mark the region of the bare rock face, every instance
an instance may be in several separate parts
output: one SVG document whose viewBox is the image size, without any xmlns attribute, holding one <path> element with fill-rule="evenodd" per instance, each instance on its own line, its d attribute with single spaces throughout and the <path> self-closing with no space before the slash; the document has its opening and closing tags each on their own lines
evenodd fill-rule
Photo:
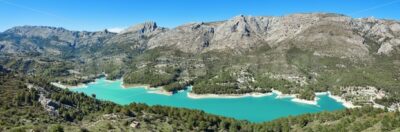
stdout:
<svg viewBox="0 0 400 132">
<path fill-rule="evenodd" d="M 246 17 L 242 15 L 238 16 L 237 16 L 232 19 L 220 24 L 216 29 L 214 39 L 210 42 L 212 43 L 212 47 L 211 48 L 222 50 L 226 48 L 233 49 L 237 48 L 240 49 L 248 49 L 252 47 L 259 42 L 263 41 L 263 38 L 261 36 L 265 35 L 267 33 L 268 25 L 269 23 L 268 18 L 256 17 Z"/>
<path fill-rule="evenodd" d="M 387 42 L 385 42 L 379 47 L 381 48 L 379 48 L 377 53 L 380 54 L 390 55 L 392 51 L 393 51 L 396 46 L 398 50 L 400 48 L 397 46 L 400 46 L 400 39 L 395 38 L 397 39 L 392 39 Z"/>
<path fill-rule="evenodd" d="M 212 22 L 190 23 L 171 29 L 160 27 L 154 22 L 147 22 L 133 26 L 124 30 L 118 34 L 111 33 L 106 31 L 100 32 L 85 32 L 71 31 L 61 28 L 38 26 L 25 26 L 12 28 L 0 34 L 0 51 L 10 53 L 17 53 L 34 51 L 40 53 L 45 52 L 53 54 L 62 54 L 61 48 L 49 48 L 49 46 L 56 46 L 73 47 L 67 50 L 72 50 L 83 47 L 89 47 L 91 53 L 99 49 L 106 49 L 112 52 L 131 52 L 138 49 L 142 51 L 159 47 L 168 47 L 190 53 L 204 53 L 210 51 L 232 51 L 239 54 L 263 46 L 268 46 L 279 50 L 283 53 L 287 49 L 291 47 L 295 47 L 316 52 L 316 54 L 324 56 L 331 56 L 345 58 L 367 58 L 371 54 L 377 54 L 390 55 L 399 48 L 400 27 L 400 23 L 396 21 L 384 20 L 372 18 L 367 18 L 355 19 L 344 15 L 325 13 L 313 13 L 309 14 L 296 14 L 285 16 L 263 17 L 265 16 L 246 16 L 240 15 L 225 21 Z"/>
<path fill-rule="evenodd" d="M 180 50 L 188 52 L 197 52 L 202 50 L 208 47 L 212 38 L 214 35 L 214 30 L 213 26 L 202 23 L 190 23 L 192 24 L 188 24 L 180 26 L 166 32 L 160 34 L 156 36 L 149 40 L 148 45 L 150 49 L 152 48 L 164 46 L 170 47 L 173 46 Z"/>
<path fill-rule="evenodd" d="M 159 29 L 156 23 L 154 22 L 147 22 L 143 23 L 140 24 L 136 25 L 135 25 L 124 30 L 120 32 L 120 34 L 133 33 L 141 34 L 145 34 L 150 33 L 157 30 L 158 29 Z"/>
<path fill-rule="evenodd" d="M 167 29 L 162 27 L 158 27 L 156 23 L 154 22 L 146 22 L 141 24 L 135 25 L 124 30 L 115 36 L 109 39 L 104 45 L 110 49 L 112 49 L 116 47 L 131 50 L 131 51 L 136 50 L 143 50 L 147 49 L 147 44 L 148 40 L 155 36 L 164 32 L 168 30 Z"/>
<path fill-rule="evenodd" d="M 286 49 L 294 46 L 307 50 L 316 51 L 321 55 L 345 58 L 368 58 L 369 53 L 390 54 L 394 47 L 398 47 L 398 41 L 400 26 L 398 22 L 386 20 L 380 20 L 372 18 L 354 19 L 343 15 L 333 14 L 313 13 L 315 14 L 297 14 L 280 17 L 257 17 L 240 15 L 226 21 L 203 23 L 192 23 L 180 26 L 157 35 L 148 41 L 148 48 L 150 49 L 162 46 L 172 46 L 184 52 L 201 53 L 213 50 L 232 50 L 238 53 L 265 45 Z M 375 50 L 371 49 L 371 44 L 378 44 L 381 48 Z"/>
</svg>

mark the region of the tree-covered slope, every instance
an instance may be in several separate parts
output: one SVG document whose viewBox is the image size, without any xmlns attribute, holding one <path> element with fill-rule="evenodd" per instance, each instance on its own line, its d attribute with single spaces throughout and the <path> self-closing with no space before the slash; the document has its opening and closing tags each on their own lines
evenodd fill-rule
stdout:
<svg viewBox="0 0 400 132">
<path fill-rule="evenodd" d="M 1 73 L 0 78 L 0 90 L 1 97 L 0 104 L 0 130 L 5 131 L 104 131 L 206 131 L 271 131 L 282 132 L 291 131 L 396 131 L 400 130 L 400 116 L 398 112 L 387 112 L 381 109 L 375 109 L 371 107 L 344 110 L 332 112 L 325 112 L 314 114 L 307 114 L 299 116 L 283 118 L 269 122 L 256 124 L 245 121 L 240 121 L 228 118 L 207 114 L 201 111 L 161 106 L 149 106 L 142 104 L 133 104 L 122 106 L 107 102 L 96 100 L 94 95 L 91 97 L 78 93 L 74 93 L 51 86 L 45 79 L 21 77 L 12 73 Z M 136 127 L 129 126 L 134 122 L 141 124 Z"/>
</svg>

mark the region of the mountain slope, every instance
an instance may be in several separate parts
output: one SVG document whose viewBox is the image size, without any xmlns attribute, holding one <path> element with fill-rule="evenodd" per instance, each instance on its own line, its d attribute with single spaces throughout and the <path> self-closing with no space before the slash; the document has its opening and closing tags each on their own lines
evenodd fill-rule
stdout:
<svg viewBox="0 0 400 132">
<path fill-rule="evenodd" d="M 297 43 L 303 43 L 302 49 L 325 47 L 327 49 L 337 48 L 338 51 L 332 51 L 326 55 L 339 55 L 347 57 L 354 56 L 361 57 L 368 53 L 368 47 L 371 47 L 371 43 L 377 43 L 379 46 L 379 53 L 389 54 L 392 49 L 384 50 L 388 47 L 395 47 L 398 45 L 399 29 L 400 24 L 398 22 L 385 20 L 379 20 L 371 18 L 363 19 L 353 19 L 349 17 L 335 14 L 297 14 L 281 17 L 264 17 L 238 16 L 226 21 L 217 22 L 201 23 L 186 24 L 170 30 L 150 40 L 148 46 L 152 48 L 163 46 L 172 46 L 176 47 L 180 50 L 188 52 L 194 52 L 231 49 L 239 51 L 247 50 L 253 48 L 266 44 L 272 47 L 288 47 L 288 40 L 291 40 L 297 45 Z M 340 48 L 351 48 L 346 50 L 338 49 Z M 357 55 L 353 55 L 355 51 L 360 53 Z M 367 42 L 368 37 L 373 42 Z M 378 53 L 376 50 L 370 52 Z M 324 53 L 329 51 L 320 51 Z M 326 47 L 328 45 L 333 47 Z"/>
<path fill-rule="evenodd" d="M 225 21 L 193 23 L 182 25 L 172 29 L 160 27 L 154 22 L 147 22 L 133 26 L 118 34 L 106 32 L 82 32 L 70 31 L 60 28 L 24 26 L 14 28 L 0 34 L 0 48 L 3 58 L 0 64 L 7 68 L 24 71 L 23 73 L 55 76 L 52 81 L 72 82 L 74 84 L 85 81 L 103 72 L 109 75 L 109 79 L 124 77 L 124 83 L 149 84 L 153 86 L 163 86 L 167 90 L 172 92 L 182 89 L 187 85 L 193 85 L 193 92 L 199 94 L 213 93 L 218 94 L 239 94 L 253 92 L 267 92 L 273 89 L 289 94 L 299 94 L 299 97 L 312 100 L 315 96 L 313 92 L 329 91 L 359 105 L 373 105 L 378 102 L 396 110 L 399 106 L 400 52 L 400 23 L 396 21 L 367 18 L 356 19 L 338 14 L 321 13 L 297 14 L 277 17 L 249 16 L 240 15 Z"/>
<path fill-rule="evenodd" d="M 4 73 L 0 71 L 0 131 L 89 131 L 212 131 L 241 131 L 245 132 L 252 131 L 282 131 L 282 132 L 295 131 L 396 131 L 400 130 L 399 112 L 387 112 L 381 109 L 374 109 L 370 107 L 344 110 L 332 112 L 325 112 L 314 114 L 309 114 L 293 117 L 289 117 L 258 124 L 207 114 L 201 111 L 161 106 L 149 106 L 142 104 L 132 104 L 124 106 L 117 105 L 113 103 L 97 100 L 93 97 L 67 91 L 57 88 L 49 84 L 45 78 L 40 78 L 22 77 L 16 74 Z M 135 127 L 130 126 L 132 123 L 140 123 Z"/>
<path fill-rule="evenodd" d="M 133 26 L 125 30 L 118 34 L 111 33 L 107 31 L 97 32 L 89 32 L 69 31 L 63 28 L 59 28 L 40 26 L 24 26 L 11 28 L 1 34 L 2 46 L 3 51 L 8 52 L 15 51 L 10 47 L 21 48 L 25 46 L 33 48 L 40 48 L 32 51 L 43 52 L 41 48 L 48 46 L 64 46 L 73 48 L 90 47 L 107 44 L 116 46 L 123 45 L 119 48 L 127 48 L 127 43 L 131 43 L 132 47 L 141 47 L 140 49 L 150 49 L 158 47 L 175 47 L 182 51 L 195 53 L 216 50 L 234 50 L 238 52 L 246 51 L 260 46 L 267 45 L 274 47 L 289 47 L 289 40 L 305 49 L 313 48 L 313 50 L 323 47 L 327 49 L 337 49 L 337 51 L 320 51 L 322 55 L 333 55 L 347 57 L 362 57 L 369 53 L 384 54 L 389 55 L 392 50 L 398 50 L 400 26 L 399 22 L 387 20 L 382 20 L 371 18 L 354 19 L 346 16 L 335 14 L 329 14 L 316 13 L 312 14 L 297 14 L 279 17 L 269 17 L 237 16 L 227 21 L 194 23 L 187 24 L 170 29 L 159 27 L 153 22 L 147 22 Z M 354 52 L 358 52 L 357 56 Z"/>
<path fill-rule="evenodd" d="M 64 54 L 87 47 L 94 47 L 103 44 L 105 40 L 106 40 L 116 35 L 107 31 L 97 32 L 90 32 L 70 31 L 63 28 L 58 28 L 42 26 L 21 26 L 19 27 L 15 27 L 5 31 L 6 32 L 1 33 L 0 37 L 0 50 L 3 53 L 14 54 L 29 53 L 33 53 L 49 55 L 59 55 Z"/>
</svg>

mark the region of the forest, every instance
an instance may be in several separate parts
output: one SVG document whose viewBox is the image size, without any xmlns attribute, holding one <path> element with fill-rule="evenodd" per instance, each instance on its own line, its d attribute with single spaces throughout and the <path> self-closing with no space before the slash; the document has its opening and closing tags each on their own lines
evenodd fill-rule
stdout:
<svg viewBox="0 0 400 132">
<path fill-rule="evenodd" d="M 110 130 L 132 131 L 160 131 L 164 130 L 181 131 L 264 131 L 276 132 L 299 131 L 359 131 L 363 130 L 382 131 L 400 130 L 400 112 L 387 112 L 386 110 L 369 107 L 342 110 L 333 112 L 325 112 L 313 114 L 308 114 L 292 117 L 283 118 L 263 123 L 255 123 L 244 121 L 208 114 L 202 111 L 162 106 L 150 106 L 143 104 L 133 103 L 129 105 L 119 105 L 109 102 L 97 100 L 95 96 L 72 92 L 54 87 L 47 82 L 45 78 L 35 77 L 23 78 L 17 74 L 3 72 L 0 76 L 0 105 L 0 130 L 5 131 L 23 131 L 27 130 L 38 131 L 102 131 Z M 52 116 L 51 112 L 45 110 L 39 101 L 40 93 L 58 104 L 57 110 L 58 114 Z M 118 115 L 114 123 L 107 120 L 102 120 L 101 117 L 109 114 Z M 138 128 L 133 128 L 129 127 L 129 119 L 133 119 L 143 124 Z M 97 121 L 104 122 L 104 127 L 85 127 L 86 125 Z M 28 88 L 26 84 L 31 84 L 40 88 L 38 89 Z"/>
</svg>

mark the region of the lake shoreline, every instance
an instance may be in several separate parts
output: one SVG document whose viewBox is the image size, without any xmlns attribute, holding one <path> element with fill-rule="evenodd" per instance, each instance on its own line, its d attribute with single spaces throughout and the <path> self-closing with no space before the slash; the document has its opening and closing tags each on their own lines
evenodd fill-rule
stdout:
<svg viewBox="0 0 400 132">
<path fill-rule="evenodd" d="M 259 97 L 270 96 L 273 94 L 277 94 L 276 99 L 292 98 L 291 101 L 294 102 L 303 104 L 314 105 L 318 105 L 318 102 L 319 98 L 317 97 L 314 98 L 314 100 L 308 100 L 297 98 L 297 95 L 299 94 L 284 94 L 281 92 L 277 90 L 272 89 L 272 92 L 266 93 L 256 93 L 236 94 L 197 94 L 190 92 L 188 92 L 187 96 L 190 98 L 194 99 L 198 99 L 217 98 L 227 98 L 227 99 L 231 98 L 235 98 L 254 97 Z M 333 99 L 337 102 L 342 103 L 343 106 L 347 108 L 357 108 L 361 106 L 352 105 L 354 104 L 350 101 L 347 101 L 341 97 L 339 96 L 332 95 L 330 91 L 326 91 L 328 92 L 315 92 L 316 97 L 317 96 L 320 95 L 328 95 L 329 98 Z"/>
<path fill-rule="evenodd" d="M 131 85 L 126 85 L 125 89 L 121 86 L 123 84 L 121 79 L 109 81 L 104 78 L 100 78 L 86 88 L 74 89 L 68 89 L 74 92 L 87 94 L 88 95 L 96 94 L 96 99 L 111 101 L 120 105 L 128 105 L 132 103 L 143 103 L 149 105 L 149 106 L 158 105 L 191 109 L 197 109 L 209 113 L 221 116 L 229 117 L 242 120 L 247 120 L 253 122 L 262 122 L 276 119 L 284 116 L 295 115 L 325 111 L 326 110 L 330 111 L 342 109 L 346 109 L 343 105 L 328 97 L 327 95 L 319 96 L 318 105 L 315 105 L 314 101 L 297 100 L 292 98 L 284 98 L 295 96 L 291 95 L 282 94 L 277 91 L 273 92 L 271 91 L 260 93 L 228 94 L 215 94 L 203 95 L 201 94 L 197 96 L 205 99 L 197 99 L 189 98 L 198 94 L 193 94 L 196 87 L 190 86 L 184 88 L 186 89 L 172 92 L 168 92 L 161 87 L 152 88 L 138 87 L 136 86 L 144 86 L 139 84 Z M 281 99 L 276 98 L 279 93 Z"/>
<path fill-rule="evenodd" d="M 347 108 L 358 108 L 362 106 L 357 106 L 352 103 L 351 101 L 347 101 L 341 97 L 340 96 L 332 95 L 329 91 L 328 95 L 329 97 L 337 101 L 338 102 L 342 103 L 344 107 L 345 106 Z"/>
<path fill-rule="evenodd" d="M 188 98 L 194 99 L 198 99 L 215 98 L 236 98 L 253 97 L 257 98 L 259 97 L 270 96 L 274 93 L 257 93 L 257 92 L 242 94 L 196 94 L 192 92 L 188 92 L 187 95 Z"/>
<path fill-rule="evenodd" d="M 149 90 L 148 89 L 147 93 L 156 94 L 164 95 L 168 96 L 172 96 L 174 93 L 166 91 L 167 90 L 163 90 L 161 87 L 161 89 Z"/>
<path fill-rule="evenodd" d="M 121 82 L 120 86 L 123 88 L 141 88 L 150 89 L 150 85 L 146 84 L 127 84 L 123 82 L 123 78 L 117 80 L 121 80 Z M 111 79 L 110 81 L 112 81 Z"/>
<path fill-rule="evenodd" d="M 122 77 L 121 79 L 121 85 L 120 85 L 121 87 L 126 89 L 133 88 L 143 88 L 147 90 L 147 93 L 156 94 L 158 94 L 167 96 L 171 96 L 174 94 L 171 92 L 167 92 L 169 91 L 164 90 L 162 86 L 154 88 L 155 87 L 150 87 L 150 85 L 146 84 L 124 84 L 122 80 L 124 79 Z"/>
<path fill-rule="evenodd" d="M 274 94 L 277 94 L 276 99 L 292 98 L 291 101 L 297 103 L 307 104 L 312 105 L 318 105 L 318 102 L 316 102 L 320 99 L 316 97 L 314 100 L 308 100 L 302 99 L 295 97 L 298 95 L 294 94 L 283 94 L 282 92 L 275 90 L 270 91 L 272 92 L 264 93 L 259 93 L 255 92 L 242 94 L 197 94 L 190 92 L 187 93 L 187 97 L 188 97 L 192 99 L 198 99 L 217 98 L 228 98 L 226 99 L 233 98 L 237 98 L 252 97 L 257 98 L 259 97 L 270 96 Z"/>
<path fill-rule="evenodd" d="M 284 94 L 280 91 L 272 89 L 272 93 L 278 94 L 277 95 L 276 99 L 277 97 L 277 99 L 292 98 L 291 101 L 297 103 L 312 105 L 316 105 L 317 107 L 318 103 L 319 98 L 317 97 L 314 98 L 314 100 L 309 100 L 297 98 L 297 95 L 299 94 Z"/>
<path fill-rule="evenodd" d="M 314 100 L 308 100 L 304 99 L 296 98 L 291 99 L 292 102 L 300 103 L 305 104 L 314 105 L 318 105 L 318 102 L 319 98 L 317 97 L 315 97 Z"/>
<path fill-rule="evenodd" d="M 59 82 L 51 82 L 50 84 L 56 87 L 63 89 L 67 89 L 82 88 L 86 88 L 87 86 L 88 85 L 83 83 L 76 85 L 68 85 L 62 84 Z"/>
<path fill-rule="evenodd" d="M 319 92 L 315 94 L 318 95 L 329 95 L 327 96 L 333 99 L 338 102 L 342 103 L 344 107 L 345 106 L 347 108 L 357 108 L 362 106 L 357 106 L 352 103 L 351 101 L 347 101 L 341 97 L 336 95 L 331 94 L 331 92 L 329 91 L 325 92 Z"/>
<path fill-rule="evenodd" d="M 284 94 L 280 91 L 272 89 L 271 92 L 265 93 L 260 93 L 256 92 L 241 94 L 197 94 L 193 93 L 190 89 L 186 89 L 190 91 L 187 93 L 187 97 L 193 99 L 195 99 L 220 98 L 218 99 L 225 98 L 229 99 L 236 98 L 253 97 L 255 98 L 269 96 L 276 94 L 276 99 L 292 98 L 291 99 L 291 101 L 297 103 L 312 105 L 318 105 L 318 102 L 319 98 L 315 96 L 314 100 L 308 100 L 297 98 L 297 94 Z M 120 86 L 123 88 L 142 88 L 146 89 L 148 93 L 155 94 L 165 95 L 167 96 L 171 96 L 175 93 L 163 90 L 162 87 L 153 88 L 149 86 L 151 85 L 145 84 L 124 84 L 122 80 L 123 78 L 115 80 L 106 80 L 107 82 L 112 83 L 118 80 L 121 80 L 121 82 Z M 328 92 L 316 92 L 315 95 L 327 95 L 331 98 L 338 102 L 342 103 L 343 106 L 347 108 L 356 108 L 361 106 L 355 106 L 351 101 L 347 101 L 341 97 L 339 96 L 332 95 L 330 91 L 326 91 Z M 86 88 L 88 84 L 94 83 L 96 82 L 92 82 L 85 84 L 80 84 L 76 86 L 69 85 L 65 85 L 58 82 L 51 82 L 52 85 L 63 89 L 84 88 Z"/>
<path fill-rule="evenodd" d="M 129 88 L 140 88 L 151 89 L 150 85 L 142 84 L 121 84 L 121 87 L 126 89 Z"/>
</svg>

